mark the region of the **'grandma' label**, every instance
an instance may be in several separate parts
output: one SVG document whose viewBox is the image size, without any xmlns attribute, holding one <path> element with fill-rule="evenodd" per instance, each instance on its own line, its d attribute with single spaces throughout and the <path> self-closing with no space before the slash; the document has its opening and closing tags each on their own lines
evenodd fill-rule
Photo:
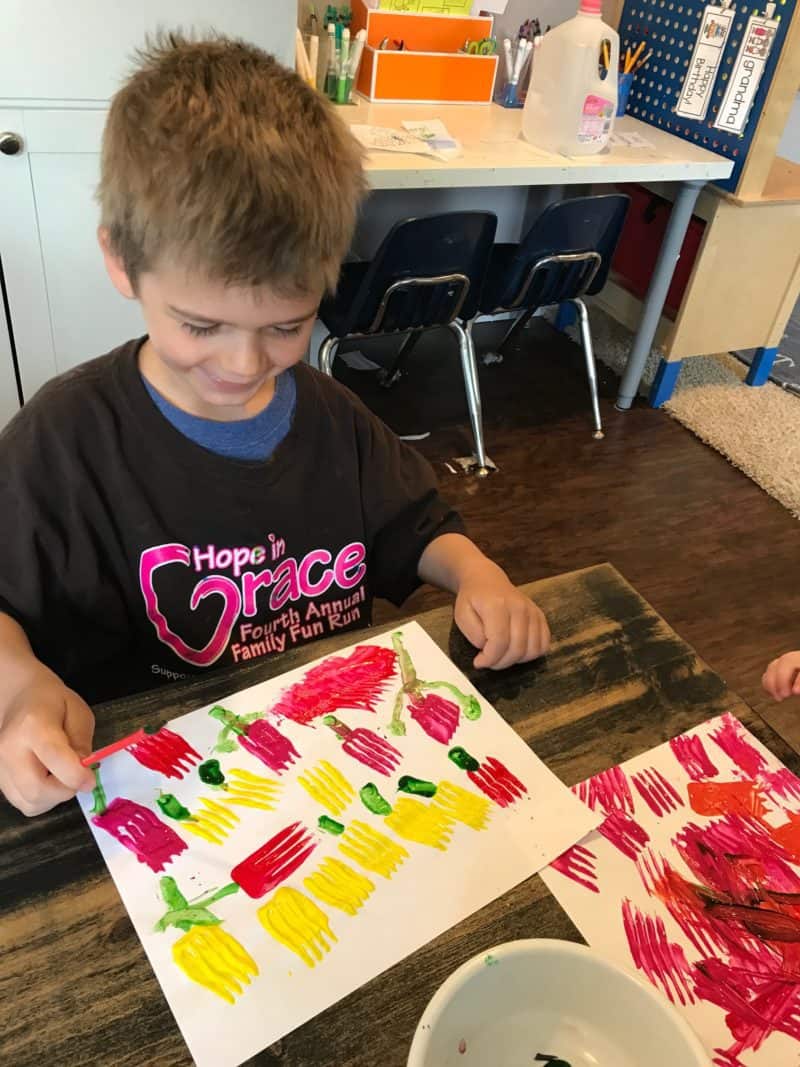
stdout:
<svg viewBox="0 0 800 1067">
<path fill-rule="evenodd" d="M 749 20 L 721 107 L 714 123 L 715 128 L 736 133 L 743 133 L 780 23 L 775 20 L 753 15 Z"/>
</svg>

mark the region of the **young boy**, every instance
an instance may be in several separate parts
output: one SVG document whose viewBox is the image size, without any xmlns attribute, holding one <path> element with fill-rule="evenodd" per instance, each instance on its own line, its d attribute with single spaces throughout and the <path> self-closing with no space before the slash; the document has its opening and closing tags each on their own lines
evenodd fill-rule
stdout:
<svg viewBox="0 0 800 1067">
<path fill-rule="evenodd" d="M 501 668 L 542 655 L 550 639 L 544 615 L 463 534 L 460 519 L 438 496 L 432 471 L 417 453 L 402 444 L 348 392 L 302 363 L 322 294 L 334 287 L 365 186 L 359 148 L 324 99 L 259 49 L 222 39 L 195 43 L 171 36 L 142 52 L 138 69 L 112 101 L 103 141 L 99 240 L 110 279 L 123 296 L 140 302 L 148 334 L 55 380 L 40 391 L 0 437 L 0 506 L 5 517 L 0 592 L 0 790 L 26 815 L 41 813 L 93 784 L 78 758 L 91 750 L 94 721 L 88 704 L 207 668 L 245 662 L 330 633 L 367 625 L 375 595 L 401 603 L 422 580 L 456 593 L 455 620 L 479 651 L 475 666 Z"/>
</svg>

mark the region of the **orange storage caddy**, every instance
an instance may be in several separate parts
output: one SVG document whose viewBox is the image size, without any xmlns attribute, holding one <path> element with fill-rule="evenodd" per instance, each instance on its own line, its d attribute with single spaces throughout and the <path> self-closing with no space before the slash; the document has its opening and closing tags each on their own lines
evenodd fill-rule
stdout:
<svg viewBox="0 0 800 1067">
<path fill-rule="evenodd" d="M 369 8 L 362 0 L 352 0 L 352 34 L 365 27 L 367 34 L 356 85 L 357 91 L 370 100 L 384 102 L 491 103 L 499 56 L 467 54 L 459 51 L 467 40 L 477 41 L 492 37 L 492 17 L 468 17 L 387 11 Z M 391 41 L 404 41 L 404 50 L 379 50 L 379 44 L 386 37 Z"/>
</svg>

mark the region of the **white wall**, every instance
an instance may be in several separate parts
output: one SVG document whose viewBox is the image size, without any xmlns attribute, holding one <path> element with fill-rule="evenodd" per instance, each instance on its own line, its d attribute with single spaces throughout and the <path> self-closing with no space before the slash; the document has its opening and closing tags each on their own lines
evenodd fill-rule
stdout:
<svg viewBox="0 0 800 1067">
<path fill-rule="evenodd" d="M 800 165 L 800 93 L 796 97 L 780 143 L 778 147 L 778 155 Z"/>
</svg>

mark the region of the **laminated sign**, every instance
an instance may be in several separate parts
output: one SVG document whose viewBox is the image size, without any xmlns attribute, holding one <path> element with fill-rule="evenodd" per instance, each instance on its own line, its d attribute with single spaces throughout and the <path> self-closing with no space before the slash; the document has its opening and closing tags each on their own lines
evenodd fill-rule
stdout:
<svg viewBox="0 0 800 1067">
<path fill-rule="evenodd" d="M 742 133 L 746 126 L 751 108 L 767 63 L 779 25 L 777 20 L 755 15 L 750 17 L 735 64 L 730 76 L 726 93 L 714 124 L 715 128 L 735 133 Z"/>
<path fill-rule="evenodd" d="M 699 120 L 705 119 L 735 13 L 735 8 L 710 5 L 705 9 L 689 67 L 681 91 L 675 113 L 683 117 Z"/>
</svg>

